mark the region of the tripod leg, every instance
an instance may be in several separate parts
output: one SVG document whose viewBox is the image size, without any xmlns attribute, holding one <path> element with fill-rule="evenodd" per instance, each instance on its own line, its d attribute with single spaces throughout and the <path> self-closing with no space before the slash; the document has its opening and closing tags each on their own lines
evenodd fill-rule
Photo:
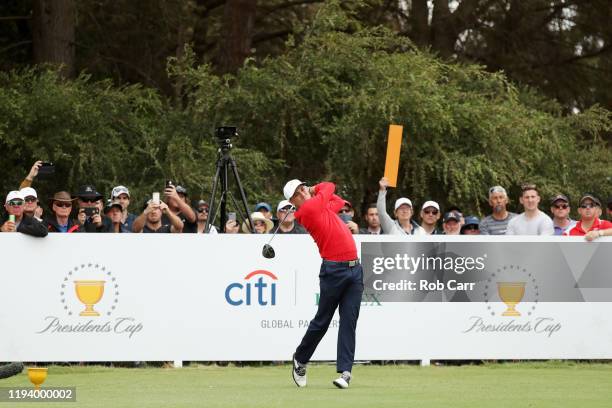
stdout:
<svg viewBox="0 0 612 408">
<path fill-rule="evenodd" d="M 238 173 L 235 160 L 230 157 L 229 159 L 232 170 L 240 193 L 242 203 L 244 207 L 245 212 L 247 215 L 250 228 L 252 233 L 255 233 L 255 229 L 249 210 L 247 202 L 245 193 L 241 182 Z"/>
<path fill-rule="evenodd" d="M 204 232 L 206 233 L 209 229 L 211 224 L 214 220 L 217 215 L 214 207 L 214 203 L 216 192 L 217 187 L 220 175 L 221 164 L 222 163 L 218 161 L 217 165 L 217 169 L 214 177 L 213 184 L 212 192 L 209 205 L 210 212 L 205 226 Z M 221 225 L 222 231 L 225 226 Z M 220 160 L 222 159 L 217 159 Z"/>
</svg>

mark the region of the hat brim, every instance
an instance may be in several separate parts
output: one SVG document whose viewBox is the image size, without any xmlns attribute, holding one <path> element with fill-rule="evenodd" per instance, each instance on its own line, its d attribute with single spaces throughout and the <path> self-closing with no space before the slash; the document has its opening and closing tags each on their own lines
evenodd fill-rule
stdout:
<svg viewBox="0 0 612 408">
<path fill-rule="evenodd" d="M 267 233 L 271 231 L 274 225 L 272 221 L 271 220 L 266 218 L 263 220 L 259 218 L 255 218 L 257 219 L 253 219 L 253 222 L 260 221 L 264 221 L 266 228 L 265 233 Z M 248 220 L 245 220 L 242 225 L 242 232 L 245 233 L 251 233 L 250 229 L 248 227 Z"/>
</svg>

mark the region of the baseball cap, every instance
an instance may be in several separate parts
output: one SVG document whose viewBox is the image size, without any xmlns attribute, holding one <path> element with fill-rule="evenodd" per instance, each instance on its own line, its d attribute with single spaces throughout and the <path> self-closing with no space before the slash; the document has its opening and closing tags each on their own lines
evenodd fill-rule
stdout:
<svg viewBox="0 0 612 408">
<path fill-rule="evenodd" d="M 460 214 L 454 211 L 450 211 L 450 212 L 445 213 L 443 218 L 443 222 L 446 222 L 450 220 L 454 220 L 458 222 L 459 222 L 461 217 Z"/>
<path fill-rule="evenodd" d="M 585 200 L 589 199 L 594 202 L 597 206 L 601 207 L 601 203 L 600 200 L 593 195 L 587 193 L 580 199 L 579 204 L 581 205 Z"/>
<path fill-rule="evenodd" d="M 410 199 L 403 197 L 401 197 L 395 201 L 394 210 L 397 210 L 401 205 L 406 204 L 410 206 L 412 209 L 412 203 Z"/>
<path fill-rule="evenodd" d="M 113 200 L 107 200 L 106 204 L 104 208 L 104 214 L 107 214 L 111 209 L 116 207 L 117 208 L 122 211 L 123 211 L 123 208 L 119 201 Z"/>
<path fill-rule="evenodd" d="M 305 183 L 297 179 L 293 179 L 286 183 L 283 189 L 283 192 L 285 199 L 290 200 L 293 195 L 299 186 L 304 185 Z"/>
<path fill-rule="evenodd" d="M 79 198 L 96 199 L 100 199 L 103 197 L 96 189 L 93 185 L 83 185 L 85 186 L 81 186 L 77 194 L 75 195 Z"/>
<path fill-rule="evenodd" d="M 353 207 L 351 203 L 347 200 L 344 200 L 344 206 L 348 206 L 347 207 L 352 209 Z"/>
<path fill-rule="evenodd" d="M 278 211 L 288 206 L 293 207 L 293 205 L 287 200 L 283 200 L 279 202 L 277 206 L 277 211 Z"/>
<path fill-rule="evenodd" d="M 255 205 L 255 210 L 256 212 L 263 208 L 267 211 L 270 212 L 272 211 L 271 205 L 265 202 L 260 202 Z"/>
<path fill-rule="evenodd" d="M 558 194 L 551 198 L 551 204 L 552 206 L 555 202 L 560 200 L 565 202 L 568 203 L 570 202 L 567 196 L 563 194 Z"/>
<path fill-rule="evenodd" d="M 115 187 L 114 187 L 111 193 L 111 199 L 114 198 L 118 197 L 121 194 L 125 194 L 129 197 L 131 197 L 129 191 L 127 187 L 120 185 Z"/>
<path fill-rule="evenodd" d="M 465 224 L 461 226 L 461 232 L 463 235 L 464 231 L 464 230 L 469 229 L 467 228 L 474 225 L 477 227 L 474 229 L 479 229 L 479 227 L 480 221 L 478 217 L 474 216 L 466 216 L 465 219 Z"/>
<path fill-rule="evenodd" d="M 432 207 L 440 211 L 440 208 L 438 203 L 430 200 L 431 201 L 426 201 L 422 206 L 422 210 L 426 209 L 424 208 Z"/>
<path fill-rule="evenodd" d="M 26 197 L 32 196 L 36 198 L 38 198 L 37 195 L 36 190 L 31 187 L 25 187 L 20 190 L 21 195 L 25 198 Z"/>
<path fill-rule="evenodd" d="M 24 196 L 22 195 L 20 191 L 18 191 L 14 190 L 16 191 L 11 191 L 7 194 L 5 202 L 5 204 L 14 199 L 17 199 L 24 200 Z"/>
</svg>

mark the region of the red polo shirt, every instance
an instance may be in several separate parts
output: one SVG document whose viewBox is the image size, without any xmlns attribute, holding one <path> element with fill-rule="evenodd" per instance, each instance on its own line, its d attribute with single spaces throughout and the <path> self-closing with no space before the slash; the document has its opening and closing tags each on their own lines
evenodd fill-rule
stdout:
<svg viewBox="0 0 612 408">
<path fill-rule="evenodd" d="M 357 252 L 355 243 L 351 233 L 347 226 L 338 216 L 338 212 L 344 205 L 344 200 L 335 194 L 335 185 L 330 182 L 324 182 L 315 186 L 315 193 L 313 197 L 305 201 L 301 207 L 296 211 L 295 216 L 298 222 L 305 227 L 315 241 L 319 249 L 320 254 L 323 259 L 334 261 L 348 261 L 357 259 Z"/>
<path fill-rule="evenodd" d="M 585 232 L 582 227 L 582 221 L 578 221 L 575 227 L 570 230 L 568 236 L 584 236 L 587 232 L 591 231 L 604 230 L 612 228 L 612 222 L 605 220 L 601 220 L 596 218 L 593 223 L 591 229 Z"/>
</svg>

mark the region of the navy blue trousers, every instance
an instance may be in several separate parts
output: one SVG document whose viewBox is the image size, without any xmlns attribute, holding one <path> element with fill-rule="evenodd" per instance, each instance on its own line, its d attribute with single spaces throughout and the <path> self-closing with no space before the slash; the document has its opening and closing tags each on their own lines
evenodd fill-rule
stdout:
<svg viewBox="0 0 612 408">
<path fill-rule="evenodd" d="M 356 326 L 359 314 L 363 290 L 363 273 L 361 264 L 352 267 L 323 260 L 319 275 L 320 283 L 320 293 L 318 309 L 316 315 L 310 322 L 307 330 L 294 356 L 298 362 L 305 364 L 309 362 L 316 348 L 328 329 L 329 325 L 336 310 L 338 307 L 340 319 L 337 346 L 337 372 L 351 371 L 354 360 Z"/>
</svg>

